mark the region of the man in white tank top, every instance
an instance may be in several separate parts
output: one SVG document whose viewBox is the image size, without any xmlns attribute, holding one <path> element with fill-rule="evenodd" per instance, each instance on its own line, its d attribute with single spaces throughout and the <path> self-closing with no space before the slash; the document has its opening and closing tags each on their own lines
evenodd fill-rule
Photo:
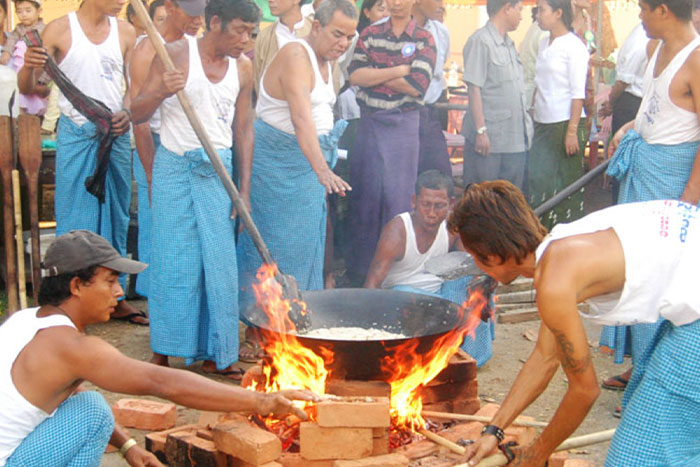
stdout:
<svg viewBox="0 0 700 467">
<path fill-rule="evenodd" d="M 677 200 L 625 204 L 598 211 L 570 224 L 559 224 L 549 235 L 518 189 L 508 182 L 496 181 L 469 186 L 448 220 L 450 231 L 459 233 L 466 250 L 472 254 L 478 267 L 501 283 L 509 283 L 520 275 L 534 278 L 538 309 L 542 322 L 536 347 L 522 368 L 500 409 L 474 445 L 468 448 L 467 458 L 473 466 L 503 440 L 502 431 L 544 391 L 560 365 L 568 378 L 568 389 L 550 423 L 532 444 L 515 448 L 515 465 L 543 465 L 553 450 L 581 424 L 600 392 L 581 316 L 606 324 L 654 323 L 660 316 L 665 319 L 644 357 L 636 364 L 623 401 L 622 419 L 611 444 L 605 466 L 697 465 L 700 460 L 700 322 L 700 295 L 695 280 L 700 249 L 700 208 Z M 585 301 L 590 304 L 591 311 L 584 315 L 579 314 L 577 304 Z"/>
<path fill-rule="evenodd" d="M 142 262 L 150 263 L 152 213 L 150 207 L 150 189 L 154 155 L 160 144 L 160 114 L 152 118 L 150 122 L 134 125 L 133 131 L 136 148 L 133 159 L 134 178 L 138 186 L 138 257 Z M 175 42 L 183 38 L 185 34 L 195 36 L 202 26 L 206 0 L 181 0 L 176 3 L 170 0 L 166 0 L 164 6 L 167 16 L 159 31 L 164 42 L 169 43 Z M 151 41 L 144 35 L 137 39 L 129 69 L 131 84 L 130 92 L 132 100 L 136 98 L 146 78 L 155 54 Z M 146 271 L 136 278 L 136 293 L 147 298 L 150 272 Z"/>
<path fill-rule="evenodd" d="M 433 293 L 438 293 L 443 283 L 442 279 L 426 271 L 425 264 L 431 258 L 445 254 L 454 249 L 464 250 L 458 235 L 448 233 L 445 221 L 454 200 L 453 195 L 454 188 L 450 178 L 435 169 L 421 173 L 417 178 L 416 191 L 411 200 L 414 211 L 400 214 L 390 221 L 383 227 L 379 242 L 364 285 L 365 288 L 390 288 L 398 286 L 405 286 Z"/>
<path fill-rule="evenodd" d="M 87 96 L 102 101 L 112 112 L 111 133 L 118 136 L 112 144 L 107 175 L 105 203 L 101 203 L 85 189 L 85 181 L 95 170 L 99 139 L 94 124 L 77 111 L 63 95 L 59 95 L 58 105 L 62 114 L 57 131 L 55 211 L 58 235 L 74 229 L 88 229 L 106 237 L 122 254 L 126 254 L 126 247 L 131 189 L 131 150 L 129 141 L 130 117 L 126 69 L 135 41 L 135 31 L 129 23 L 115 19 L 124 6 L 121 2 L 102 0 L 85 0 L 80 9 L 50 22 L 42 33 L 43 48 L 30 47 L 25 56 L 25 63 L 18 75 L 18 84 L 21 92 L 31 92 L 40 77 L 47 57 L 51 56 L 68 78 Z M 129 318 L 139 324 L 148 324 L 148 320 L 125 301 L 121 301 L 114 317 Z M 127 94 L 123 92 L 123 81 L 127 82 Z M 125 284 L 125 276 L 120 281 Z"/>
<path fill-rule="evenodd" d="M 280 49 L 262 76 L 256 109 L 258 119 L 255 123 L 255 152 L 251 170 L 250 204 L 253 218 L 263 238 L 282 271 L 295 277 L 300 290 L 322 289 L 326 226 L 326 195 L 332 193 L 343 196 L 351 187 L 331 170 L 337 159 L 337 143 L 347 124 L 343 119 L 334 123 L 333 108 L 336 98 L 330 64 L 342 55 L 352 43 L 357 23 L 357 10 L 349 0 L 325 0 L 316 11 L 311 33 L 307 38 L 291 41 Z M 240 280 L 240 305 L 242 312 L 255 301 L 251 285 L 262 262 L 248 233 L 244 231 L 239 237 L 238 249 Z M 255 359 L 250 351 L 243 351 L 240 358 Z M 248 333 L 246 347 L 253 346 L 252 334 Z"/>
<path fill-rule="evenodd" d="M 697 78 L 700 68 L 700 39 L 692 23 L 693 0 L 673 1 L 640 1 L 642 25 L 651 39 L 647 48 L 649 62 L 643 77 L 642 100 L 635 120 L 624 125 L 615 135 L 611 147 L 612 158 L 607 173 L 620 181 L 618 203 L 664 199 L 680 199 L 696 205 L 700 199 L 700 83 Z M 606 326 L 601 333 L 600 344 L 614 350 L 616 362 L 621 363 L 626 349 L 631 348 L 633 366 L 643 354 L 655 335 L 658 324 L 638 324 L 625 329 Z M 605 388 L 624 388 L 624 381 L 629 378 L 627 373 L 603 381 Z"/>
<path fill-rule="evenodd" d="M 194 409 L 217 411 L 248 411 L 266 416 L 273 413 L 279 417 L 291 412 L 305 419 L 306 413 L 292 406 L 291 399 L 316 400 L 316 396 L 307 391 L 288 391 L 270 394 L 258 393 L 227 384 L 217 383 L 191 372 L 158 366 L 128 358 L 102 339 L 84 334 L 85 326 L 108 321 L 123 291 L 117 280 L 119 273 L 137 274 L 145 268 L 146 264 L 124 258 L 104 238 L 85 230 L 71 232 L 56 239 L 45 254 L 45 274 L 39 294 L 39 307 L 17 311 L 0 326 L 0 467 L 54 466 L 99 466 L 108 440 L 119 449 L 130 466 L 158 466 L 161 462 L 130 438 L 127 431 L 115 424 L 111 409 L 99 392 L 82 390 L 82 382 L 87 381 L 104 390 L 127 394 L 157 396 Z"/>
<path fill-rule="evenodd" d="M 160 106 L 161 116 L 161 145 L 154 160 L 151 205 L 153 212 L 151 267 L 148 302 L 151 321 L 150 337 L 154 363 L 168 365 L 168 356 L 184 357 L 187 362 L 204 361 L 203 371 L 220 373 L 234 379 L 242 378 L 242 369 L 232 366 L 238 359 L 238 271 L 235 244 L 235 222 L 231 217 L 232 203 L 174 93 L 183 89 L 188 96 L 224 166 L 231 172 L 233 161 L 231 147 L 235 136 L 240 193 L 244 200 L 248 200 L 253 141 L 251 98 L 253 86 L 251 61 L 242 54 L 249 44 L 260 17 L 260 8 L 251 0 L 210 0 L 205 7 L 206 30 L 201 38 L 189 37 L 166 46 L 176 69 L 167 72 L 159 59 L 154 60 L 145 83 L 132 105 L 134 122 L 146 122 Z"/>
</svg>

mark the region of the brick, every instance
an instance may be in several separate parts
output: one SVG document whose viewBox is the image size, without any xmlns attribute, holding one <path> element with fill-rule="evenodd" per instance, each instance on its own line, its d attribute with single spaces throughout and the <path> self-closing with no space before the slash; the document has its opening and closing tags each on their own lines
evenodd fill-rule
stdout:
<svg viewBox="0 0 700 467">
<path fill-rule="evenodd" d="M 382 455 L 389 454 L 390 450 L 389 442 L 389 438 L 387 437 L 385 438 L 373 438 L 372 456 L 378 456 Z"/>
<path fill-rule="evenodd" d="M 423 403 L 423 410 L 428 411 L 440 412 L 449 413 L 453 413 L 453 401 L 444 401 L 440 402 L 428 404 Z"/>
<path fill-rule="evenodd" d="M 472 399 L 478 397 L 478 387 L 476 379 L 468 382 L 447 383 L 431 386 L 425 386 L 420 389 L 420 394 L 424 404 L 429 404 L 446 401 L 450 401 L 468 399 Z"/>
<path fill-rule="evenodd" d="M 361 428 L 388 427 L 390 424 L 390 407 L 388 398 L 376 398 L 354 397 L 340 400 L 325 400 L 316 404 L 316 409 L 318 425 L 322 427 L 363 427 Z"/>
<path fill-rule="evenodd" d="M 376 456 L 355 460 L 336 460 L 333 465 L 333 467 L 408 467 L 409 463 L 408 458 L 399 454 L 388 454 L 386 455 Z"/>
<path fill-rule="evenodd" d="M 217 450 L 213 442 L 202 438 L 197 437 L 195 433 L 189 432 L 176 432 L 168 435 L 165 448 L 166 460 L 171 467 L 227 467 L 228 462 L 225 454 Z"/>
<path fill-rule="evenodd" d="M 398 453 L 410 459 L 411 461 L 424 458 L 432 455 L 440 451 L 440 447 L 434 443 L 428 440 L 422 440 L 420 441 L 415 441 L 405 446 L 400 447 L 394 450 L 394 453 Z"/>
<path fill-rule="evenodd" d="M 198 427 L 197 425 L 184 425 L 181 426 L 162 431 L 149 433 L 145 437 L 145 444 L 146 450 L 154 454 L 162 462 L 167 462 L 166 458 L 165 447 L 168 435 L 172 433 L 183 432 L 188 432 L 192 433 L 197 431 Z"/>
<path fill-rule="evenodd" d="M 223 412 L 201 411 L 197 424 L 203 427 L 211 429 L 215 425 L 229 421 L 242 421 L 247 420 L 247 417 L 239 413 L 233 412 Z"/>
<path fill-rule="evenodd" d="M 472 357 L 462 350 L 461 349 L 451 357 L 447 366 L 427 385 L 434 384 L 440 384 L 448 382 L 467 382 L 476 379 L 476 371 L 477 369 L 476 362 Z"/>
<path fill-rule="evenodd" d="M 453 413 L 471 415 L 475 413 L 480 409 L 481 405 L 480 401 L 477 397 L 470 399 L 458 400 L 453 402 Z"/>
<path fill-rule="evenodd" d="M 475 440 L 479 439 L 484 425 L 479 422 L 469 422 L 467 423 L 460 423 L 455 425 L 440 432 L 439 435 L 453 442 L 457 442 L 461 439 L 470 440 Z"/>
<path fill-rule="evenodd" d="M 389 428 L 387 427 L 377 427 L 372 429 L 372 434 L 373 438 L 388 438 L 389 436 Z"/>
<path fill-rule="evenodd" d="M 232 456 L 227 456 L 228 462 L 227 467 L 256 467 L 255 465 L 243 461 Z M 283 464 L 276 461 L 271 462 L 267 463 L 258 467 L 283 467 Z"/>
<path fill-rule="evenodd" d="M 281 441 L 272 433 L 263 430 L 245 421 L 231 421 L 224 423 L 218 424 L 213 427 L 213 434 L 215 445 L 220 451 L 257 466 L 276 460 L 281 455 L 282 449 Z"/>
<path fill-rule="evenodd" d="M 244 374 L 241 381 L 240 386 L 244 388 L 252 388 L 256 386 L 264 386 L 265 382 L 265 374 L 264 376 L 262 365 L 254 365 L 247 370 Z"/>
<path fill-rule="evenodd" d="M 334 460 L 310 460 L 302 458 L 301 453 L 293 453 L 287 452 L 282 455 L 278 461 L 283 467 L 333 467 Z"/>
<path fill-rule="evenodd" d="M 172 428 L 175 424 L 177 413 L 175 404 L 141 399 L 119 399 L 112 407 L 114 415 L 115 421 L 123 426 L 133 428 L 150 431 L 158 431 Z"/>
<path fill-rule="evenodd" d="M 345 380 L 327 380 L 325 389 L 326 393 L 344 397 L 354 397 L 358 396 L 377 397 L 391 397 L 391 387 L 389 383 L 382 381 L 367 381 Z"/>
<path fill-rule="evenodd" d="M 568 458 L 568 451 L 559 451 L 561 452 L 556 452 L 552 454 L 549 458 L 547 463 L 548 467 L 564 467 L 564 463 Z"/>
<path fill-rule="evenodd" d="M 311 422 L 302 422 L 300 426 L 300 452 L 303 458 L 311 460 L 330 459 L 355 459 L 365 457 L 371 454 L 373 446 L 372 428 L 344 427 L 323 427 Z"/>
<path fill-rule="evenodd" d="M 582 459 L 567 459 L 563 464 L 564 467 L 595 467 L 595 463 L 591 461 Z"/>
<path fill-rule="evenodd" d="M 500 408 L 500 405 L 493 403 L 488 403 L 482 406 L 474 415 L 488 417 L 492 418 Z"/>
</svg>

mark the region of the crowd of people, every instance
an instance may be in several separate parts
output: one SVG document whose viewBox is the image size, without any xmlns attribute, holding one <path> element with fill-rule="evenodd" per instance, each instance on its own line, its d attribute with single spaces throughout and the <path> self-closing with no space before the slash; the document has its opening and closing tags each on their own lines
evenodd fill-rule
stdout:
<svg viewBox="0 0 700 467">
<path fill-rule="evenodd" d="M 538 218 L 531 211 L 583 176 L 585 147 L 600 118 L 612 114 L 613 127 L 608 174 L 618 180 L 615 203 L 661 200 L 700 201 L 700 86 L 694 78 L 700 66 L 700 39 L 692 21 L 700 19 L 700 2 L 689 0 L 641 0 L 641 21 L 619 50 L 612 92 L 598 115 L 594 106 L 597 72 L 617 47 L 608 10 L 586 0 L 539 0 L 520 51 L 509 35 L 522 23 L 522 0 L 487 0 L 487 24 L 472 33 L 463 49 L 463 78 L 470 102 L 461 127 L 465 142 L 461 182 L 468 187 L 456 211 L 454 178 L 438 104 L 448 95 L 444 71 L 451 43 L 441 0 L 322 0 L 274 0 L 267 3 L 275 22 L 260 29 L 261 10 L 254 0 L 155 0 L 146 7 L 174 67 L 163 62 L 131 4 L 123 21 L 117 19 L 125 4 L 120 0 L 84 0 L 79 9 L 43 25 L 40 0 L 14 0 L 19 23 L 12 33 L 2 35 L 0 63 L 16 70 L 21 112 L 45 116 L 44 128 L 50 128 L 53 94 L 59 117 L 56 126 L 56 249 L 68 248 L 49 273 L 63 284 L 60 292 L 42 287 L 40 306 L 13 325 L 32 330 L 67 325 L 81 331 L 84 324 L 105 320 L 87 310 L 101 296 L 113 318 L 150 326 L 151 363 L 167 368 L 171 357 L 183 357 L 187 365 L 202 361 L 201 370 L 238 380 L 243 376 L 237 361 L 256 361 L 265 354 L 247 312 L 256 303 L 252 287 L 262 261 L 251 233 L 237 219 L 231 200 L 187 115 L 195 112 L 281 271 L 294 277 L 301 291 L 328 288 L 334 227 L 348 231 L 343 251 L 348 283 L 357 287 L 394 289 L 438 296 L 457 303 L 465 302 L 470 276 L 447 282 L 426 270 L 429 260 L 456 250 L 472 252 L 483 271 L 506 283 L 519 274 L 531 277 L 551 239 L 544 234 L 559 224 L 581 225 L 556 239 L 595 232 L 577 221 L 585 213 L 581 190 Z M 48 393 L 22 391 L 38 382 L 23 374 L 18 394 L 46 412 L 56 410 L 83 378 L 111 390 L 151 392 L 192 406 L 195 391 L 222 391 L 217 407 L 242 401 L 260 410 L 291 410 L 286 397 L 258 402 L 178 374 L 138 367 L 150 379 L 170 377 L 195 386 L 187 396 L 126 381 L 118 383 L 81 365 L 59 375 Z M 635 369 L 602 382 L 608 388 L 638 387 L 667 320 L 681 327 L 691 321 L 655 311 L 642 318 L 607 319 L 600 343 L 613 350 L 617 363 L 631 352 Z M 561 407 L 572 412 L 571 398 L 585 392 L 591 405 L 599 385 L 579 345 L 580 329 L 543 315 L 541 354 L 525 366 L 535 367 L 558 353 L 556 345 L 573 351 L 564 360 L 572 387 Z M 125 274 L 144 266 L 113 262 L 126 254 L 132 176 L 138 188 L 138 259 L 150 266 L 137 277 L 136 292 L 148 299 L 148 316 L 124 300 Z M 35 425 L 0 442 L 0 465 L 21 465 L 49 433 L 27 437 L 44 418 L 35 413 Z M 588 411 L 582 404 L 574 417 L 556 416 L 535 450 L 518 452 L 521 457 L 542 460 Z M 508 425 L 546 383 L 523 378 L 515 382 L 527 395 L 509 396 L 493 425 Z M 482 365 L 492 357 L 493 322 L 482 323 L 461 346 Z M 483 205 L 465 202 L 476 189 L 486 201 L 496 194 L 517 208 L 496 227 L 478 216 L 498 218 L 499 201 Z M 44 341 L 29 337 L 12 348 L 16 356 L 25 346 L 39 349 L 74 337 L 54 329 Z M 611 465 L 628 465 L 633 437 L 627 428 L 614 446 Z M 615 258 L 629 239 L 602 237 L 596 245 Z M 131 364 L 100 344 L 80 344 L 126 368 Z M 525 222 L 520 246 L 500 229 Z M 90 262 L 69 259 L 102 248 L 104 258 Z M 636 402 L 626 426 L 634 426 L 646 405 Z M 42 46 L 26 46 L 26 33 L 41 32 Z M 471 450 L 476 459 L 493 447 L 487 441 Z M 94 282 L 105 286 L 100 296 L 82 291 Z M 346 216 L 338 216 L 337 200 L 349 198 Z M 597 295 L 579 282 L 573 288 L 587 298 Z M 187 113 L 177 95 L 182 91 L 192 103 Z M 620 285 L 619 267 L 610 281 L 610 292 Z M 101 182 L 101 190 L 86 189 L 86 180 Z M 619 233 L 621 227 L 606 218 L 603 224 Z M 247 324 L 243 342 L 239 341 L 239 322 Z M 67 239 L 85 243 L 72 251 Z M 44 73 L 56 63 L 61 75 Z M 478 236 L 466 224 L 479 221 Z M 8 12 L 2 2 L 0 24 Z M 646 205 L 655 214 L 661 205 Z M 121 433 L 118 444 L 129 444 Z"/>
</svg>

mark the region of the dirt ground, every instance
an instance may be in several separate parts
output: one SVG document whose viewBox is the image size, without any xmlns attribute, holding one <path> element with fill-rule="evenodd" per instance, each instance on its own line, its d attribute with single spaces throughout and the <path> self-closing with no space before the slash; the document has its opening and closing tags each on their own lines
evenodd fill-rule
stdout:
<svg viewBox="0 0 700 467">
<path fill-rule="evenodd" d="M 538 331 L 539 321 L 525 323 L 496 325 L 496 339 L 493 344 L 494 357 L 477 372 L 479 394 L 483 403 L 490 402 L 500 403 L 504 398 L 523 363 L 534 347 L 534 343 L 524 336 L 527 330 Z M 151 355 L 148 340 L 148 328 L 117 322 L 111 322 L 90 327 L 87 333 L 102 337 L 130 357 L 146 361 Z M 580 435 L 615 428 L 618 422 L 612 415 L 613 409 L 621 403 L 622 393 L 602 390 L 601 395 L 575 435 Z M 548 389 L 525 413 L 541 421 L 549 421 L 567 388 L 567 382 L 564 374 L 560 369 L 552 380 Z M 604 378 L 621 372 L 627 366 L 617 366 L 612 363 L 612 358 L 603 354 L 596 348 L 592 348 L 593 361 L 599 378 Z M 574 457 L 590 459 L 597 465 L 603 465 L 609 443 L 589 447 L 576 452 Z M 179 407 L 177 425 L 196 422 L 199 411 Z M 102 466 L 114 467 L 127 465 L 118 453 L 104 455 Z M 600 331 L 600 327 L 586 326 L 590 342 L 597 342 Z M 145 433 L 137 430 L 131 430 L 132 436 L 143 446 Z M 102 391 L 110 404 L 124 396 Z M 174 367 L 185 368 L 183 359 L 172 359 Z M 145 302 L 131 302 L 140 308 L 145 308 Z M 194 371 L 199 371 L 199 363 L 189 368 Z M 225 378 L 216 377 L 217 380 L 228 382 Z"/>
</svg>

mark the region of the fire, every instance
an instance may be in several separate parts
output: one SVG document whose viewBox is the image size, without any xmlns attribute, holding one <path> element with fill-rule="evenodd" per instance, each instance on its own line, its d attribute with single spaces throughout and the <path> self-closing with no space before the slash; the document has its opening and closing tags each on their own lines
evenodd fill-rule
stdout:
<svg viewBox="0 0 700 467">
<path fill-rule="evenodd" d="M 447 365 L 450 359 L 458 349 L 466 335 L 474 336 L 474 331 L 480 322 L 482 312 L 488 305 L 488 297 L 478 288 L 471 292 L 466 302 L 459 307 L 459 324 L 455 329 L 435 341 L 431 349 L 426 353 L 421 354 L 416 351 L 418 340 L 413 339 L 406 343 L 398 346 L 386 349 L 389 353 L 382 362 L 382 369 L 393 376 L 388 381 L 391 385 L 391 411 L 392 421 L 395 427 L 417 431 L 424 428 L 425 422 L 421 415 L 422 409 L 422 399 L 419 393 L 421 387 L 435 378 Z"/>
<path fill-rule="evenodd" d="M 274 278 L 278 268 L 274 265 L 263 264 L 257 273 L 258 284 L 252 284 L 258 305 L 262 307 L 269 320 L 269 328 L 278 331 L 273 333 L 262 330 L 265 343 L 264 348 L 269 357 L 269 364 L 263 366 L 265 381 L 264 387 L 255 389 L 270 392 L 289 389 L 308 389 L 320 395 L 325 393 L 325 382 L 328 376 L 328 372 L 325 368 L 326 363 L 331 363 L 304 346 L 295 337 L 296 327 L 289 317 L 289 312 L 294 305 L 301 306 L 305 311 L 306 303 L 297 300 L 293 304 L 283 298 L 282 287 Z M 330 354 L 326 359 L 333 358 Z"/>
<path fill-rule="evenodd" d="M 249 388 L 266 392 L 304 388 L 321 395 L 325 393 L 325 384 L 330 372 L 325 368 L 333 363 L 333 352 L 328 349 L 321 349 L 322 356 L 302 345 L 296 337 L 296 327 L 288 315 L 293 305 L 301 306 L 306 313 L 306 304 L 300 301 L 292 303 L 282 297 L 282 288 L 275 278 L 276 266 L 264 264 L 257 273 L 258 284 L 253 285 L 258 305 L 264 310 L 269 320 L 269 328 L 277 332 L 262 330 L 265 350 L 268 355 L 263 366 L 264 384 L 253 383 Z M 420 341 L 416 338 L 395 347 L 385 347 L 387 354 L 381 362 L 382 371 L 392 376 L 387 380 L 391 385 L 391 413 L 393 426 L 398 429 L 416 431 L 424 428 L 425 422 L 421 415 L 422 403 L 420 388 L 436 377 L 447 365 L 449 360 L 458 349 L 466 335 L 472 335 L 479 324 L 482 313 L 488 306 L 488 293 L 477 287 L 470 291 L 466 302 L 459 307 L 458 324 L 455 329 L 436 340 L 427 352 L 416 351 Z"/>
</svg>

